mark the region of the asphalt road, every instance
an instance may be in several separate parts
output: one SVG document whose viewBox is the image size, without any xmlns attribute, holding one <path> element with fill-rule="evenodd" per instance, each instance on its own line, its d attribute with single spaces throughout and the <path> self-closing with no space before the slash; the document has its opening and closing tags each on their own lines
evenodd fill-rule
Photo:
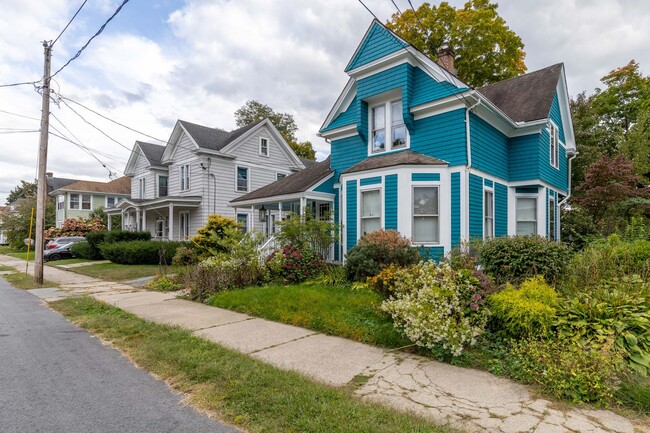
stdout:
<svg viewBox="0 0 650 433">
<path fill-rule="evenodd" d="M 194 433 L 235 432 L 233 428 L 219 424 L 182 403 L 180 397 L 169 390 L 165 383 L 152 377 L 149 373 L 136 367 L 118 351 L 103 344 L 93 336 L 44 306 L 36 296 L 13 288 L 0 277 L 0 433 L 102 433 L 106 432 L 137 433 L 190 432 Z"/>
</svg>

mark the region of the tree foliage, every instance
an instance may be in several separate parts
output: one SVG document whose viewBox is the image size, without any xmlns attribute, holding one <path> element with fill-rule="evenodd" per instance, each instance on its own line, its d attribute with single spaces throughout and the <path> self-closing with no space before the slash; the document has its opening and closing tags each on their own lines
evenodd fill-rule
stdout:
<svg viewBox="0 0 650 433">
<path fill-rule="evenodd" d="M 248 100 L 244 105 L 234 112 L 237 127 L 242 127 L 259 121 L 263 119 L 268 118 L 278 130 L 283 137 L 292 148 L 298 157 L 315 160 L 315 152 L 310 141 L 298 142 L 296 135 L 298 127 L 292 115 L 288 113 L 283 113 L 277 112 L 269 106 L 254 100 Z"/>
<path fill-rule="evenodd" d="M 3 220 L 3 227 L 7 232 L 7 236 L 11 247 L 20 250 L 27 249 L 24 240 L 29 237 L 30 220 L 33 207 L 34 211 L 34 217 L 35 219 L 36 199 L 35 194 L 31 197 L 19 200 L 13 212 L 8 212 Z M 56 213 L 54 202 L 49 196 L 46 201 L 45 216 L 45 222 L 44 227 L 48 228 L 55 225 Z M 36 224 L 34 219 L 32 234 L 32 239 L 35 239 L 34 229 Z"/>
<path fill-rule="evenodd" d="M 35 196 L 37 191 L 37 185 L 36 181 L 32 182 L 21 180 L 21 184 L 16 186 L 9 194 L 6 200 L 6 204 L 12 203 L 21 199 L 29 198 Z"/>
<path fill-rule="evenodd" d="M 457 9 L 444 0 L 438 7 L 425 2 L 414 12 L 409 8 L 401 14 L 395 13 L 386 25 L 419 50 L 433 59 L 437 59 L 437 51 L 444 42 L 449 42 L 457 56 L 455 63 L 460 79 L 473 86 L 477 87 L 496 82 L 522 74 L 526 71 L 524 45 L 520 37 L 508 27 L 505 21 L 497 12 L 498 5 L 487 0 L 470 0 L 461 8 Z"/>
</svg>

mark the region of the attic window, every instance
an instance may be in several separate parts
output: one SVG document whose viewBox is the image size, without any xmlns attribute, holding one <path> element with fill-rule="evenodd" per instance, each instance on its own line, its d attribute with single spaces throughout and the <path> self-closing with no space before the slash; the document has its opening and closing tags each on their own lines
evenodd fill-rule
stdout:
<svg viewBox="0 0 650 433">
<path fill-rule="evenodd" d="M 269 156 L 268 139 L 266 138 L 260 138 L 260 142 L 259 153 L 261 156 Z"/>
<path fill-rule="evenodd" d="M 408 133 L 404 123 L 402 108 L 402 102 L 400 98 L 399 100 L 388 101 L 371 107 L 370 119 L 371 139 L 371 153 L 375 154 L 387 151 L 402 149 L 408 147 Z"/>
<path fill-rule="evenodd" d="M 549 123 L 550 147 L 550 165 L 555 168 L 559 168 L 559 138 L 558 127 L 552 122 Z"/>
</svg>

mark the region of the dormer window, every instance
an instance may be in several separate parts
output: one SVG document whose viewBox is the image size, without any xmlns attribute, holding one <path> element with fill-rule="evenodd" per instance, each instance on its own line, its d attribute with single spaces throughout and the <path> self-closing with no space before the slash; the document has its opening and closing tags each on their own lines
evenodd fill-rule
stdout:
<svg viewBox="0 0 650 433">
<path fill-rule="evenodd" d="M 402 149 L 408 147 L 408 134 L 404 122 L 402 110 L 402 101 L 399 99 L 372 106 L 371 111 L 371 150 L 373 154 L 380 153 L 387 151 Z"/>
<path fill-rule="evenodd" d="M 559 136 L 558 127 L 554 123 L 550 122 L 549 124 L 550 146 L 550 165 L 555 168 L 559 168 Z"/>
</svg>

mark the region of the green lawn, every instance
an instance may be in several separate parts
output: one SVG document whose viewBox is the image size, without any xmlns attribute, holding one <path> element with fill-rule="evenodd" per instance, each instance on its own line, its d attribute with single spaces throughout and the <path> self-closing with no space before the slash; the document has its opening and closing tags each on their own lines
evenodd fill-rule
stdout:
<svg viewBox="0 0 650 433">
<path fill-rule="evenodd" d="M 10 284 L 19 289 L 26 290 L 40 288 L 44 288 L 59 287 L 58 284 L 50 281 L 44 280 L 42 285 L 36 284 L 32 275 L 27 275 L 23 272 L 17 272 L 2 276 L 2 278 L 6 279 Z"/>
<path fill-rule="evenodd" d="M 8 252 L 3 254 L 5 254 L 12 257 L 23 260 L 26 260 L 27 254 L 26 250 L 25 252 Z M 34 251 L 30 251 L 29 256 L 29 261 L 31 262 L 35 260 L 35 255 Z"/>
<path fill-rule="evenodd" d="M 160 267 L 159 265 L 125 265 L 113 263 L 103 263 L 70 269 L 70 271 L 89 276 L 110 281 L 126 281 L 158 274 Z M 168 266 L 167 273 L 173 273 L 172 269 Z"/>
<path fill-rule="evenodd" d="M 145 321 L 123 311 L 89 298 L 69 298 L 49 305 L 74 322 L 98 335 L 122 351 L 138 365 L 152 372 L 178 391 L 187 394 L 190 402 L 218 418 L 250 432 L 306 432 L 321 433 L 338 432 L 342 433 L 373 432 L 454 432 L 451 428 L 436 426 L 429 421 L 355 398 L 349 389 L 338 389 L 315 382 L 299 374 L 281 370 L 197 337 L 182 329 Z"/>
<path fill-rule="evenodd" d="M 382 298 L 375 293 L 363 290 L 353 290 L 346 287 L 330 286 L 314 283 L 284 286 L 276 284 L 222 292 L 215 295 L 208 300 L 209 305 L 233 310 L 268 319 L 302 327 L 363 342 L 392 348 L 411 344 L 395 330 L 389 316 L 378 309 Z"/>
<path fill-rule="evenodd" d="M 72 264 L 83 263 L 92 262 L 92 260 L 77 258 L 71 258 L 69 259 L 65 259 L 47 262 L 46 264 L 52 266 L 67 265 Z"/>
</svg>

